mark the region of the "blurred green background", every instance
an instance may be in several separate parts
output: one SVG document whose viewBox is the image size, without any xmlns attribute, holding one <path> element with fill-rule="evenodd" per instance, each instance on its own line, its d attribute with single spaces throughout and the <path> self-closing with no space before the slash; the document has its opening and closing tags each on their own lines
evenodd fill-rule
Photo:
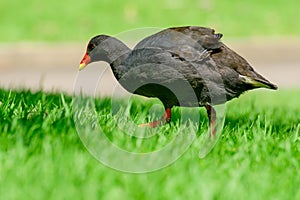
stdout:
<svg viewBox="0 0 300 200">
<path fill-rule="evenodd" d="M 245 1 L 237 0 L 154 0 L 150 1 L 94 0 L 84 0 L 80 1 L 66 0 L 48 0 L 44 1 L 36 0 L 11 0 L 0 2 L 0 42 L 39 41 L 77 41 L 86 40 L 96 34 L 104 33 L 109 34 L 114 34 L 131 29 L 146 27 L 166 27 L 188 25 L 196 25 L 212 27 L 226 35 L 226 38 L 263 37 L 273 37 L 277 38 L 282 36 L 291 37 L 295 37 L 300 35 L 300 24 L 297 20 L 300 6 L 300 0 L 266 0 L 262 1 L 258 0 Z"/>
<path fill-rule="evenodd" d="M 178 0 L 127 1 L 115 0 L 0 0 L 0 7 L 0 199 L 170 199 L 300 199 L 300 159 L 299 88 L 300 60 L 299 56 L 300 46 L 299 0 Z M 172 165 L 159 171 L 146 174 L 136 175 L 118 172 L 102 165 L 87 152 L 76 132 L 72 109 L 72 97 L 59 92 L 67 92 L 72 94 L 79 63 L 85 51 L 86 43 L 94 35 L 103 33 L 113 35 L 133 29 L 149 27 L 160 28 L 191 25 L 212 27 L 223 34 L 227 44 L 249 61 L 257 71 L 279 86 L 279 91 L 256 90 L 248 93 L 228 103 L 224 132 L 219 142 L 207 158 L 198 160 L 199 144 L 194 143 L 180 159 Z M 105 76 L 99 84 L 99 96 L 114 92 L 116 80 L 112 78 L 111 72 L 102 74 L 108 65 L 99 63 L 81 72 L 86 74 L 86 80 L 99 80 L 100 75 Z M 136 140 L 127 140 L 124 133 L 111 131 L 114 144 L 128 145 L 128 149 L 147 144 Z M 109 111 L 109 99 L 99 103 L 99 111 L 108 131 L 113 129 L 108 122 L 111 118 L 104 115 Z M 168 131 L 177 126 L 164 126 L 166 131 L 158 134 L 158 141 L 150 145 L 160 148 L 172 135 Z M 152 104 L 145 102 L 145 111 L 149 111 Z M 137 116 L 144 120 L 143 112 Z"/>
</svg>

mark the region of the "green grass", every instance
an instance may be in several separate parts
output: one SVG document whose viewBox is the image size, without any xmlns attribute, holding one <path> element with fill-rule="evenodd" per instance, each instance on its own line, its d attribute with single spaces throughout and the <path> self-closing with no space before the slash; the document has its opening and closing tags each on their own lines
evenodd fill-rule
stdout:
<svg viewBox="0 0 300 200">
<path fill-rule="evenodd" d="M 300 171 L 300 115 L 299 90 L 283 90 L 275 91 L 259 90 L 250 92 L 227 104 L 227 115 L 222 136 L 212 152 L 204 159 L 198 159 L 199 147 L 197 143 L 193 144 L 178 161 L 170 166 L 158 171 L 145 174 L 138 174 L 122 173 L 104 166 L 91 156 L 84 147 L 77 134 L 74 121 L 77 115 L 73 115 L 72 98 L 64 95 L 25 91 L 12 91 L 0 90 L 0 199 L 154 199 L 299 199 Z M 115 131 L 107 134 L 110 140 L 123 148 L 136 149 L 145 151 L 161 147 L 174 137 L 174 132 L 178 127 L 179 109 L 175 109 L 175 116 L 171 126 L 165 126 L 159 129 L 158 135 L 151 142 L 140 143 L 132 137 L 126 138 L 124 133 Z M 113 116 L 108 113 L 111 105 L 110 99 L 97 99 L 95 103 L 100 123 L 106 131 L 113 130 L 115 124 L 114 119 L 121 118 L 117 115 Z M 137 98 L 133 100 L 133 106 L 130 113 L 133 120 L 139 123 L 145 120 L 146 114 L 138 110 L 148 110 L 155 101 L 146 102 Z M 196 108 L 187 110 L 192 115 L 200 111 Z M 199 128 L 199 134 L 206 129 L 206 119 L 204 125 Z M 205 116 L 204 110 L 200 109 L 201 115 Z M 126 102 L 119 102 L 126 107 Z M 111 159 L 119 159 L 112 156 Z M 127 123 L 121 121 L 117 123 Z"/>
<path fill-rule="evenodd" d="M 0 6 L 0 42 L 39 41 L 85 41 L 96 34 L 104 33 L 109 34 L 117 34 L 124 31 L 137 28 L 150 27 L 165 27 L 187 25 L 199 25 L 212 27 L 225 34 L 226 38 L 233 37 L 249 37 L 256 36 L 263 37 L 300 36 L 300 25 L 298 22 L 298 10 L 300 3 L 298 0 L 289 0 L 288 3 L 284 0 L 268 0 L 262 1 L 256 0 L 248 1 L 232 0 L 228 1 L 218 0 L 165 0 L 145 1 L 97 0 L 77 1 L 67 0 L 63 1 L 57 0 L 48 0 L 44 1 L 34 0 L 18 1 L 20 0 L 12 0 L 8 1 L 1 1 Z"/>
</svg>

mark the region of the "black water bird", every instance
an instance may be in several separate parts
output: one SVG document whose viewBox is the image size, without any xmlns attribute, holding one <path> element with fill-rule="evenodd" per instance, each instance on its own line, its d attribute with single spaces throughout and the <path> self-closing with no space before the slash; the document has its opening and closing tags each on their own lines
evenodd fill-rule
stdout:
<svg viewBox="0 0 300 200">
<path fill-rule="evenodd" d="M 115 77 L 126 90 L 132 93 L 148 97 L 156 97 L 162 102 L 165 108 L 165 113 L 161 119 L 141 125 L 142 126 L 156 127 L 162 122 L 170 122 L 171 118 L 171 110 L 173 106 L 185 106 L 192 107 L 203 106 L 206 108 L 212 130 L 212 134 L 215 134 L 215 124 L 216 114 L 213 105 L 224 103 L 238 96 L 248 90 L 259 88 L 277 89 L 277 87 L 255 71 L 247 61 L 220 41 L 222 35 L 209 28 L 192 26 L 185 26 L 165 29 L 146 38 L 139 42 L 132 50 L 122 42 L 116 38 L 105 35 L 99 35 L 94 37 L 89 41 L 86 52 L 80 64 L 80 70 L 90 63 L 98 61 L 104 61 L 109 63 Z"/>
</svg>

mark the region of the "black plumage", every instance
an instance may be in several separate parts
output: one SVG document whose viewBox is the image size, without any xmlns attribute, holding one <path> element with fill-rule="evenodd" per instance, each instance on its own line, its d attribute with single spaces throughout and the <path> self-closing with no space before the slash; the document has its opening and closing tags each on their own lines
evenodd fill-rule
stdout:
<svg viewBox="0 0 300 200">
<path fill-rule="evenodd" d="M 160 99 L 166 108 L 166 113 L 162 119 L 145 125 L 153 127 L 158 125 L 160 121 L 170 121 L 171 117 L 171 108 L 174 106 L 205 106 L 210 117 L 215 116 L 214 111 L 211 105 L 220 104 L 238 96 L 244 92 L 256 88 L 263 87 L 271 89 L 277 89 L 277 86 L 271 83 L 255 71 L 246 60 L 233 51 L 220 41 L 222 34 L 216 33 L 213 29 L 202 27 L 187 26 L 165 29 L 140 41 L 132 50 L 116 38 L 104 35 L 100 35 L 91 39 L 88 45 L 86 54 L 81 62 L 80 69 L 84 68 L 88 63 L 99 61 L 105 61 L 109 63 L 116 78 L 123 87 L 130 92 L 148 97 L 156 97 Z M 212 126 L 214 123 L 214 119 L 211 117 L 210 121 Z"/>
</svg>

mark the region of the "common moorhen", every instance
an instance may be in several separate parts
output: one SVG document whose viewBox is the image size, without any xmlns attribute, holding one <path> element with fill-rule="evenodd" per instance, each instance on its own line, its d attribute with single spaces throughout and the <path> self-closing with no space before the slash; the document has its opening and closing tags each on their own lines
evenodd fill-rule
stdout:
<svg viewBox="0 0 300 200">
<path fill-rule="evenodd" d="M 212 134 L 215 134 L 215 122 L 216 114 L 212 105 L 220 104 L 237 97 L 245 91 L 262 87 L 272 89 L 277 89 L 277 86 L 271 83 L 259 74 L 249 65 L 247 61 L 221 42 L 222 35 L 209 28 L 192 26 L 185 26 L 165 29 L 142 40 L 132 50 L 119 40 L 113 37 L 105 35 L 99 35 L 94 37 L 89 41 L 86 52 L 80 63 L 80 71 L 91 62 L 102 61 L 109 63 L 115 77 L 126 90 L 132 93 L 148 97 L 156 97 L 161 100 L 165 108 L 165 113 L 161 119 L 141 125 L 142 126 L 156 127 L 162 122 L 170 122 L 171 118 L 171 110 L 173 106 L 186 106 L 190 107 L 203 106 L 206 108 L 212 130 Z"/>
</svg>

